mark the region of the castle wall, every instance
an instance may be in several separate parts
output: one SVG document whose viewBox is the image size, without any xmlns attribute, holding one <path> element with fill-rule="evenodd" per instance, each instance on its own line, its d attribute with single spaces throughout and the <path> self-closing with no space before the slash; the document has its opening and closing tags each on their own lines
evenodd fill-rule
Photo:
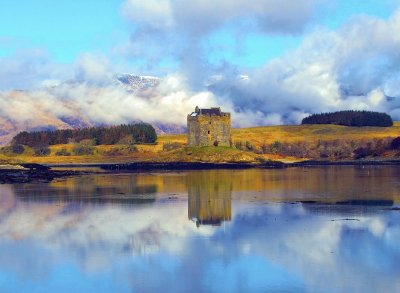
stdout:
<svg viewBox="0 0 400 293">
<path fill-rule="evenodd" d="M 188 126 L 188 146 L 209 146 L 214 145 L 214 142 L 217 141 L 219 146 L 230 146 L 231 131 L 230 114 L 224 112 L 222 116 L 214 115 L 210 116 L 208 115 L 188 116 L 187 120 Z"/>
<path fill-rule="evenodd" d="M 207 224 L 218 225 L 225 221 L 231 221 L 231 204 L 232 182 L 229 173 L 218 172 L 214 171 L 200 171 L 195 173 L 188 173 L 187 179 L 188 193 L 188 219 L 197 219 L 197 224 Z"/>
</svg>

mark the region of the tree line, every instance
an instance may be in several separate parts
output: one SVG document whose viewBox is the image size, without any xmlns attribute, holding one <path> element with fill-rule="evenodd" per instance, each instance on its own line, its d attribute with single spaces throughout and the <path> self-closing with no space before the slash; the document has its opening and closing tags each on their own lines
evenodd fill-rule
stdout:
<svg viewBox="0 0 400 293">
<path fill-rule="evenodd" d="M 13 145 L 17 144 L 26 145 L 32 147 L 44 146 L 49 145 L 66 144 L 70 142 L 76 142 L 78 143 L 83 140 L 92 140 L 95 145 L 113 145 L 118 143 L 122 140 L 131 140 L 132 144 L 137 143 L 154 143 L 157 139 L 157 135 L 153 126 L 149 124 L 142 123 L 140 124 L 122 124 L 117 126 L 103 127 L 92 127 L 77 129 L 69 129 L 49 131 L 38 131 L 30 132 L 24 131 L 17 134 L 13 139 Z"/>
<path fill-rule="evenodd" d="M 367 126 L 388 127 L 393 126 L 393 121 L 389 114 L 370 111 L 360 111 L 348 110 L 346 111 L 342 111 L 327 113 L 313 114 L 303 119 L 301 124 L 332 124 L 358 127 Z"/>
</svg>

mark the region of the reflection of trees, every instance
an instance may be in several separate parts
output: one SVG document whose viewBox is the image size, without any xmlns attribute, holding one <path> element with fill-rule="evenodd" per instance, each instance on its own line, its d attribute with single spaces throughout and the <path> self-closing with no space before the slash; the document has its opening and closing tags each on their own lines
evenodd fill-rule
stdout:
<svg viewBox="0 0 400 293">
<path fill-rule="evenodd" d="M 394 202 L 393 200 L 368 200 L 370 199 L 363 200 L 350 200 L 334 202 L 318 201 L 301 201 L 302 206 L 304 210 L 311 214 L 323 214 L 336 215 L 347 216 L 351 217 L 361 215 L 372 215 L 382 211 L 386 209 L 389 209 L 393 206 Z"/>
<path fill-rule="evenodd" d="M 190 172 L 187 177 L 188 187 L 188 215 L 189 219 L 195 219 L 197 224 L 210 225 L 220 225 L 222 221 L 227 221 L 231 220 L 231 204 L 232 182 L 231 171 L 216 171 L 206 171 Z"/>
<path fill-rule="evenodd" d="M 72 177 L 49 184 L 24 184 L 17 187 L 16 194 L 20 200 L 27 201 L 60 202 L 64 203 L 69 202 L 108 203 L 122 203 L 126 204 L 155 202 L 157 190 L 157 185 L 139 181 L 137 176 L 111 176 L 95 175 L 93 176 Z"/>
</svg>

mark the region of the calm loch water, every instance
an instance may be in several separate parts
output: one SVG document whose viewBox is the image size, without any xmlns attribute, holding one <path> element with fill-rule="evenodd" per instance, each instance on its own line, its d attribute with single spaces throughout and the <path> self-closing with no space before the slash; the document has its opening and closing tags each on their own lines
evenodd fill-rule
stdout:
<svg viewBox="0 0 400 293">
<path fill-rule="evenodd" d="M 45 184 L 0 185 L 0 292 L 400 292 L 400 210 L 400 167 L 338 167 L 294 168 L 283 170 L 230 170 L 169 172 L 137 174 L 96 175 L 68 178 Z"/>
</svg>

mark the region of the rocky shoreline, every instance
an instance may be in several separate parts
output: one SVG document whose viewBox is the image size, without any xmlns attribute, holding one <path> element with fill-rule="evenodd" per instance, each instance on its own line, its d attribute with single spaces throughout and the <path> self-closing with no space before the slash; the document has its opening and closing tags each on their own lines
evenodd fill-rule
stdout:
<svg viewBox="0 0 400 293">
<path fill-rule="evenodd" d="M 310 160 L 306 160 L 308 161 L 297 162 L 285 164 L 289 167 L 302 167 L 323 166 L 375 166 L 400 165 L 400 160 L 362 160 L 340 161 L 326 161 Z"/>
<path fill-rule="evenodd" d="M 0 184 L 30 183 L 33 182 L 50 182 L 55 179 L 69 176 L 73 176 L 86 174 L 89 172 L 66 170 L 52 170 L 48 167 L 43 165 L 35 164 L 20 164 L 22 165 L 17 165 L 10 168 L 5 167 L 0 169 Z"/>
<path fill-rule="evenodd" d="M 51 164 L 46 166 L 52 167 L 73 168 L 88 168 L 86 167 L 94 168 L 92 167 L 99 168 L 107 172 L 125 172 L 160 171 L 185 170 L 201 170 L 224 169 L 239 169 L 262 168 L 285 168 L 287 164 L 276 161 L 269 161 L 265 163 L 239 162 L 226 162 L 222 163 L 200 162 L 143 162 L 121 163 L 103 163 L 81 164 L 64 164 L 60 165 Z"/>
<path fill-rule="evenodd" d="M 139 172 L 144 171 L 163 170 L 167 171 L 172 170 L 198 170 L 221 169 L 244 169 L 255 168 L 276 169 L 280 169 L 292 167 L 302 167 L 325 166 L 361 166 L 384 165 L 400 165 L 400 160 L 380 160 L 336 161 L 326 161 L 308 160 L 306 161 L 287 163 L 279 161 L 269 161 L 253 163 L 249 162 L 229 162 L 221 163 L 199 162 L 145 162 L 119 163 L 109 163 L 79 164 L 47 165 L 47 166 L 52 167 L 74 168 L 81 167 L 95 167 L 109 172 L 118 171 Z"/>
<path fill-rule="evenodd" d="M 32 164 L 10 165 L 3 166 L 0 170 L 0 184 L 28 183 L 33 182 L 50 182 L 56 178 L 97 173 L 93 171 L 85 171 L 84 168 L 91 167 L 102 169 L 105 173 L 128 172 L 170 171 L 177 170 L 201 170 L 224 169 L 248 169 L 252 168 L 275 169 L 280 169 L 294 167 L 340 166 L 377 166 L 400 165 L 400 160 L 384 160 L 340 161 L 318 161 L 310 160 L 301 162 L 287 163 L 276 161 L 271 161 L 256 163 L 242 162 L 244 163 L 219 163 L 197 162 L 138 162 L 118 164 L 114 163 L 110 164 L 94 163 L 96 164 L 69 164 L 47 165 Z M 51 167 L 63 168 L 66 170 L 53 170 Z M 67 170 L 69 168 L 82 168 L 82 170 Z"/>
</svg>

